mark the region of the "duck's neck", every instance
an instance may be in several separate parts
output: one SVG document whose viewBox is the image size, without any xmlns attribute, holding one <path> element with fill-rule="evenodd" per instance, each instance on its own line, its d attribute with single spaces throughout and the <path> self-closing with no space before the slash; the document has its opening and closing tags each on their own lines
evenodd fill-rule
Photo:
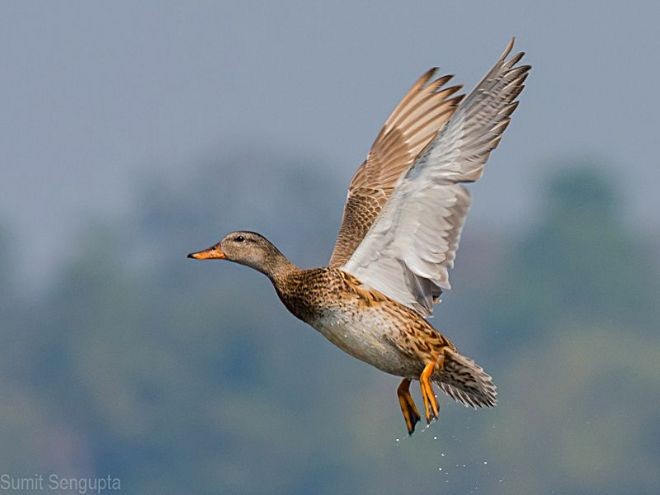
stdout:
<svg viewBox="0 0 660 495">
<path fill-rule="evenodd" d="M 264 265 L 257 268 L 271 280 L 276 287 L 283 283 L 291 273 L 299 271 L 299 268 L 288 260 L 281 252 L 272 253 L 272 254 Z"/>
</svg>

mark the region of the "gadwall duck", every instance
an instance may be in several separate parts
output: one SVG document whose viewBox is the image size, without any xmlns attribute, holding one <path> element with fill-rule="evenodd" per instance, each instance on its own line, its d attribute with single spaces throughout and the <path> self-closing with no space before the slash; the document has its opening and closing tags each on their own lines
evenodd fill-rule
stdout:
<svg viewBox="0 0 660 495">
<path fill-rule="evenodd" d="M 479 180 L 491 151 L 497 146 L 518 103 L 530 66 L 518 64 L 524 53 L 509 56 L 514 45 L 512 39 L 500 59 L 468 96 L 458 95 L 461 86 L 444 87 L 452 76 L 435 77 L 437 69 L 431 69 L 419 78 L 385 122 L 368 155 L 352 179 L 337 240 L 328 267 L 303 269 L 294 265 L 270 242 L 260 234 L 248 231 L 231 232 L 213 247 L 187 255 L 197 260 L 222 259 L 246 265 L 263 273 L 271 280 L 280 299 L 291 313 L 310 325 L 343 351 L 387 373 L 404 378 L 396 391 L 408 432 L 412 434 L 420 416 L 409 390 L 411 380 L 419 380 L 427 424 L 438 417 L 439 407 L 432 385 L 433 381 L 453 399 L 467 406 L 487 407 L 496 405 L 496 388 L 490 376 L 471 359 L 459 353 L 454 345 L 427 321 L 443 290 L 449 289 L 448 270 L 453 267 L 462 227 L 470 204 L 470 194 L 461 184 Z"/>
</svg>

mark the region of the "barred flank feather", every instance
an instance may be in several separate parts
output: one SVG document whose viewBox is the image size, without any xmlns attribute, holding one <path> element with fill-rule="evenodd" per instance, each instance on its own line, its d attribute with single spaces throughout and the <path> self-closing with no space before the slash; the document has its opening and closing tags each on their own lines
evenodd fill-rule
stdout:
<svg viewBox="0 0 660 495">
<path fill-rule="evenodd" d="M 456 352 L 446 349 L 445 354 L 444 368 L 434 379 L 438 382 L 443 391 L 456 401 L 473 408 L 482 407 L 494 407 L 497 402 L 497 391 L 491 377 L 478 365 L 471 359 Z"/>
</svg>

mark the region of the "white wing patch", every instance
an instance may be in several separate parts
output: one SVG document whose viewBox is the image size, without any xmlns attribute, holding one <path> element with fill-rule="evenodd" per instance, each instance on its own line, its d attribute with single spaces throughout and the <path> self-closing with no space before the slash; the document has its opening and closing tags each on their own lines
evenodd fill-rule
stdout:
<svg viewBox="0 0 660 495">
<path fill-rule="evenodd" d="M 429 315 L 442 290 L 450 288 L 448 271 L 453 265 L 465 217 L 470 205 L 469 192 L 458 183 L 475 181 L 481 177 L 485 163 L 490 153 L 497 145 L 517 105 L 516 99 L 524 87 L 523 83 L 529 70 L 530 66 L 516 66 L 522 57 L 522 52 L 506 60 L 513 45 L 512 41 L 496 64 L 475 89 L 460 105 L 446 125 L 420 154 L 406 174 L 400 179 L 391 197 L 365 237 L 343 268 L 366 284 L 425 316 Z"/>
</svg>

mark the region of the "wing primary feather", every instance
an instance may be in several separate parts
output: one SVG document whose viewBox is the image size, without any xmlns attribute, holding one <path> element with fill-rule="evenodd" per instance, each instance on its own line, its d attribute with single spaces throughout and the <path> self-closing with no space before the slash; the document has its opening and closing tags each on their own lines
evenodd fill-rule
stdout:
<svg viewBox="0 0 660 495">
<path fill-rule="evenodd" d="M 400 179 L 410 167 L 420 152 L 437 134 L 442 129 L 453 113 L 461 100 L 462 96 L 457 94 L 462 86 L 443 87 L 453 78 L 453 74 L 435 77 L 439 69 L 433 67 L 420 76 L 392 112 L 378 134 L 366 159 L 352 178 L 337 241 L 329 263 L 332 266 L 341 266 L 346 263 L 375 221 Z"/>
<path fill-rule="evenodd" d="M 433 105 L 429 94 L 424 101 L 415 97 L 439 83 L 427 84 L 432 75 L 416 86 L 417 93 L 398 106 L 390 121 L 402 125 L 401 131 L 406 146 L 395 147 L 393 143 L 383 139 L 386 151 L 418 150 L 415 159 L 398 179 L 395 189 L 387 197 L 385 206 L 367 230 L 362 240 L 342 267 L 367 285 L 426 316 L 432 314 L 432 306 L 443 290 L 450 287 L 448 271 L 453 267 L 462 229 L 470 204 L 470 195 L 461 183 L 474 182 L 482 176 L 485 164 L 492 150 L 496 148 L 509 124 L 530 69 L 530 65 L 518 65 L 524 55 L 523 51 L 512 55 L 514 42 L 512 38 L 498 60 L 466 98 L 462 94 L 449 99 L 455 92 L 452 87 L 439 90 L 434 95 L 442 94 L 443 101 Z M 437 123 L 437 130 L 431 127 L 432 122 Z"/>
</svg>

